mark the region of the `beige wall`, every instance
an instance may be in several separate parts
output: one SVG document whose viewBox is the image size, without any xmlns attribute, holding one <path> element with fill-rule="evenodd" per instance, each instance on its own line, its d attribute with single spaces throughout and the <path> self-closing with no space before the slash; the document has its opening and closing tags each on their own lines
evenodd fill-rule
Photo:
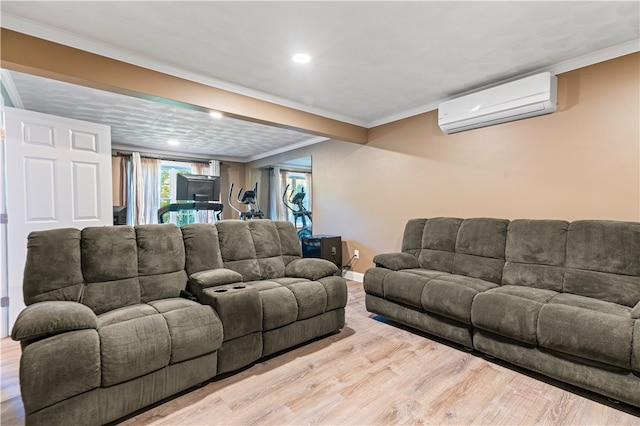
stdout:
<svg viewBox="0 0 640 426">
<path fill-rule="evenodd" d="M 340 234 L 349 250 L 359 249 L 361 256 L 353 271 L 363 272 L 372 265 L 372 257 L 378 253 L 400 250 L 403 227 L 409 218 L 443 216 L 470 217 L 535 218 L 640 220 L 640 84 L 640 54 L 635 54 L 559 75 L 559 110 L 553 114 L 452 135 L 444 135 L 437 126 L 437 110 L 371 129 L 367 146 L 331 140 L 291 153 L 290 158 L 308 154 L 313 155 L 314 234 Z"/>
</svg>

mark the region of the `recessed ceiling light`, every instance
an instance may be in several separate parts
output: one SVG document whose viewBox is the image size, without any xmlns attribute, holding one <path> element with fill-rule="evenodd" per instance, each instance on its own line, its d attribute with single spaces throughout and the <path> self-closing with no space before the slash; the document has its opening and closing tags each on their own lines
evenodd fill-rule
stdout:
<svg viewBox="0 0 640 426">
<path fill-rule="evenodd" d="M 173 146 L 177 146 L 181 144 L 180 143 L 178 140 L 168 140 L 168 144 Z"/>
<path fill-rule="evenodd" d="M 310 55 L 303 53 L 297 53 L 299 54 L 295 54 L 292 58 L 294 62 L 301 64 L 309 63 L 311 60 L 311 59 Z"/>
<path fill-rule="evenodd" d="M 210 111 L 209 114 L 212 118 L 217 119 L 221 119 L 223 116 L 222 112 L 218 111 Z"/>
</svg>

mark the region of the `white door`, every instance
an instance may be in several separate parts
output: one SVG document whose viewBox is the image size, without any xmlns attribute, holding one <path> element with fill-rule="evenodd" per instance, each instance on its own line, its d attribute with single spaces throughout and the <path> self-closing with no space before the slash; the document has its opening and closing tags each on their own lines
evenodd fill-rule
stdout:
<svg viewBox="0 0 640 426">
<path fill-rule="evenodd" d="M 7 232 L 8 312 L 8 330 L 3 330 L 3 335 L 10 331 L 18 314 L 25 307 L 22 292 L 22 279 L 26 256 L 27 235 L 32 231 L 68 227 L 81 229 L 88 226 L 112 225 L 111 134 L 108 126 L 12 108 L 3 107 L 6 134 L 4 159 L 6 176 L 6 205 L 8 220 Z"/>
</svg>

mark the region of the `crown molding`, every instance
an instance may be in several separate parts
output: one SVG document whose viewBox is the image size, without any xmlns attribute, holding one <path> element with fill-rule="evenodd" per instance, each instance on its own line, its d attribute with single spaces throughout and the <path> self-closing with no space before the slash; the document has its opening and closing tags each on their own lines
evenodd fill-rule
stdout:
<svg viewBox="0 0 640 426">
<path fill-rule="evenodd" d="M 254 161 L 287 152 L 315 144 L 329 140 L 330 138 L 318 136 L 293 144 L 267 152 L 249 157 L 243 159 L 242 161 L 246 163 Z"/>
</svg>

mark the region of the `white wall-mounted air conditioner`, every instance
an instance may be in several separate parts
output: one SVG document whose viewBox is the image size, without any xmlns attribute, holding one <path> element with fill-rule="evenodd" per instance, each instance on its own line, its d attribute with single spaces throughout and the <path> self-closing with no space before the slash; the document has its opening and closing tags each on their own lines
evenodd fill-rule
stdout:
<svg viewBox="0 0 640 426">
<path fill-rule="evenodd" d="M 456 98 L 440 103 L 438 111 L 438 123 L 443 132 L 449 134 L 521 119 L 551 113 L 557 110 L 557 77 L 549 72 L 545 72 Z"/>
</svg>

